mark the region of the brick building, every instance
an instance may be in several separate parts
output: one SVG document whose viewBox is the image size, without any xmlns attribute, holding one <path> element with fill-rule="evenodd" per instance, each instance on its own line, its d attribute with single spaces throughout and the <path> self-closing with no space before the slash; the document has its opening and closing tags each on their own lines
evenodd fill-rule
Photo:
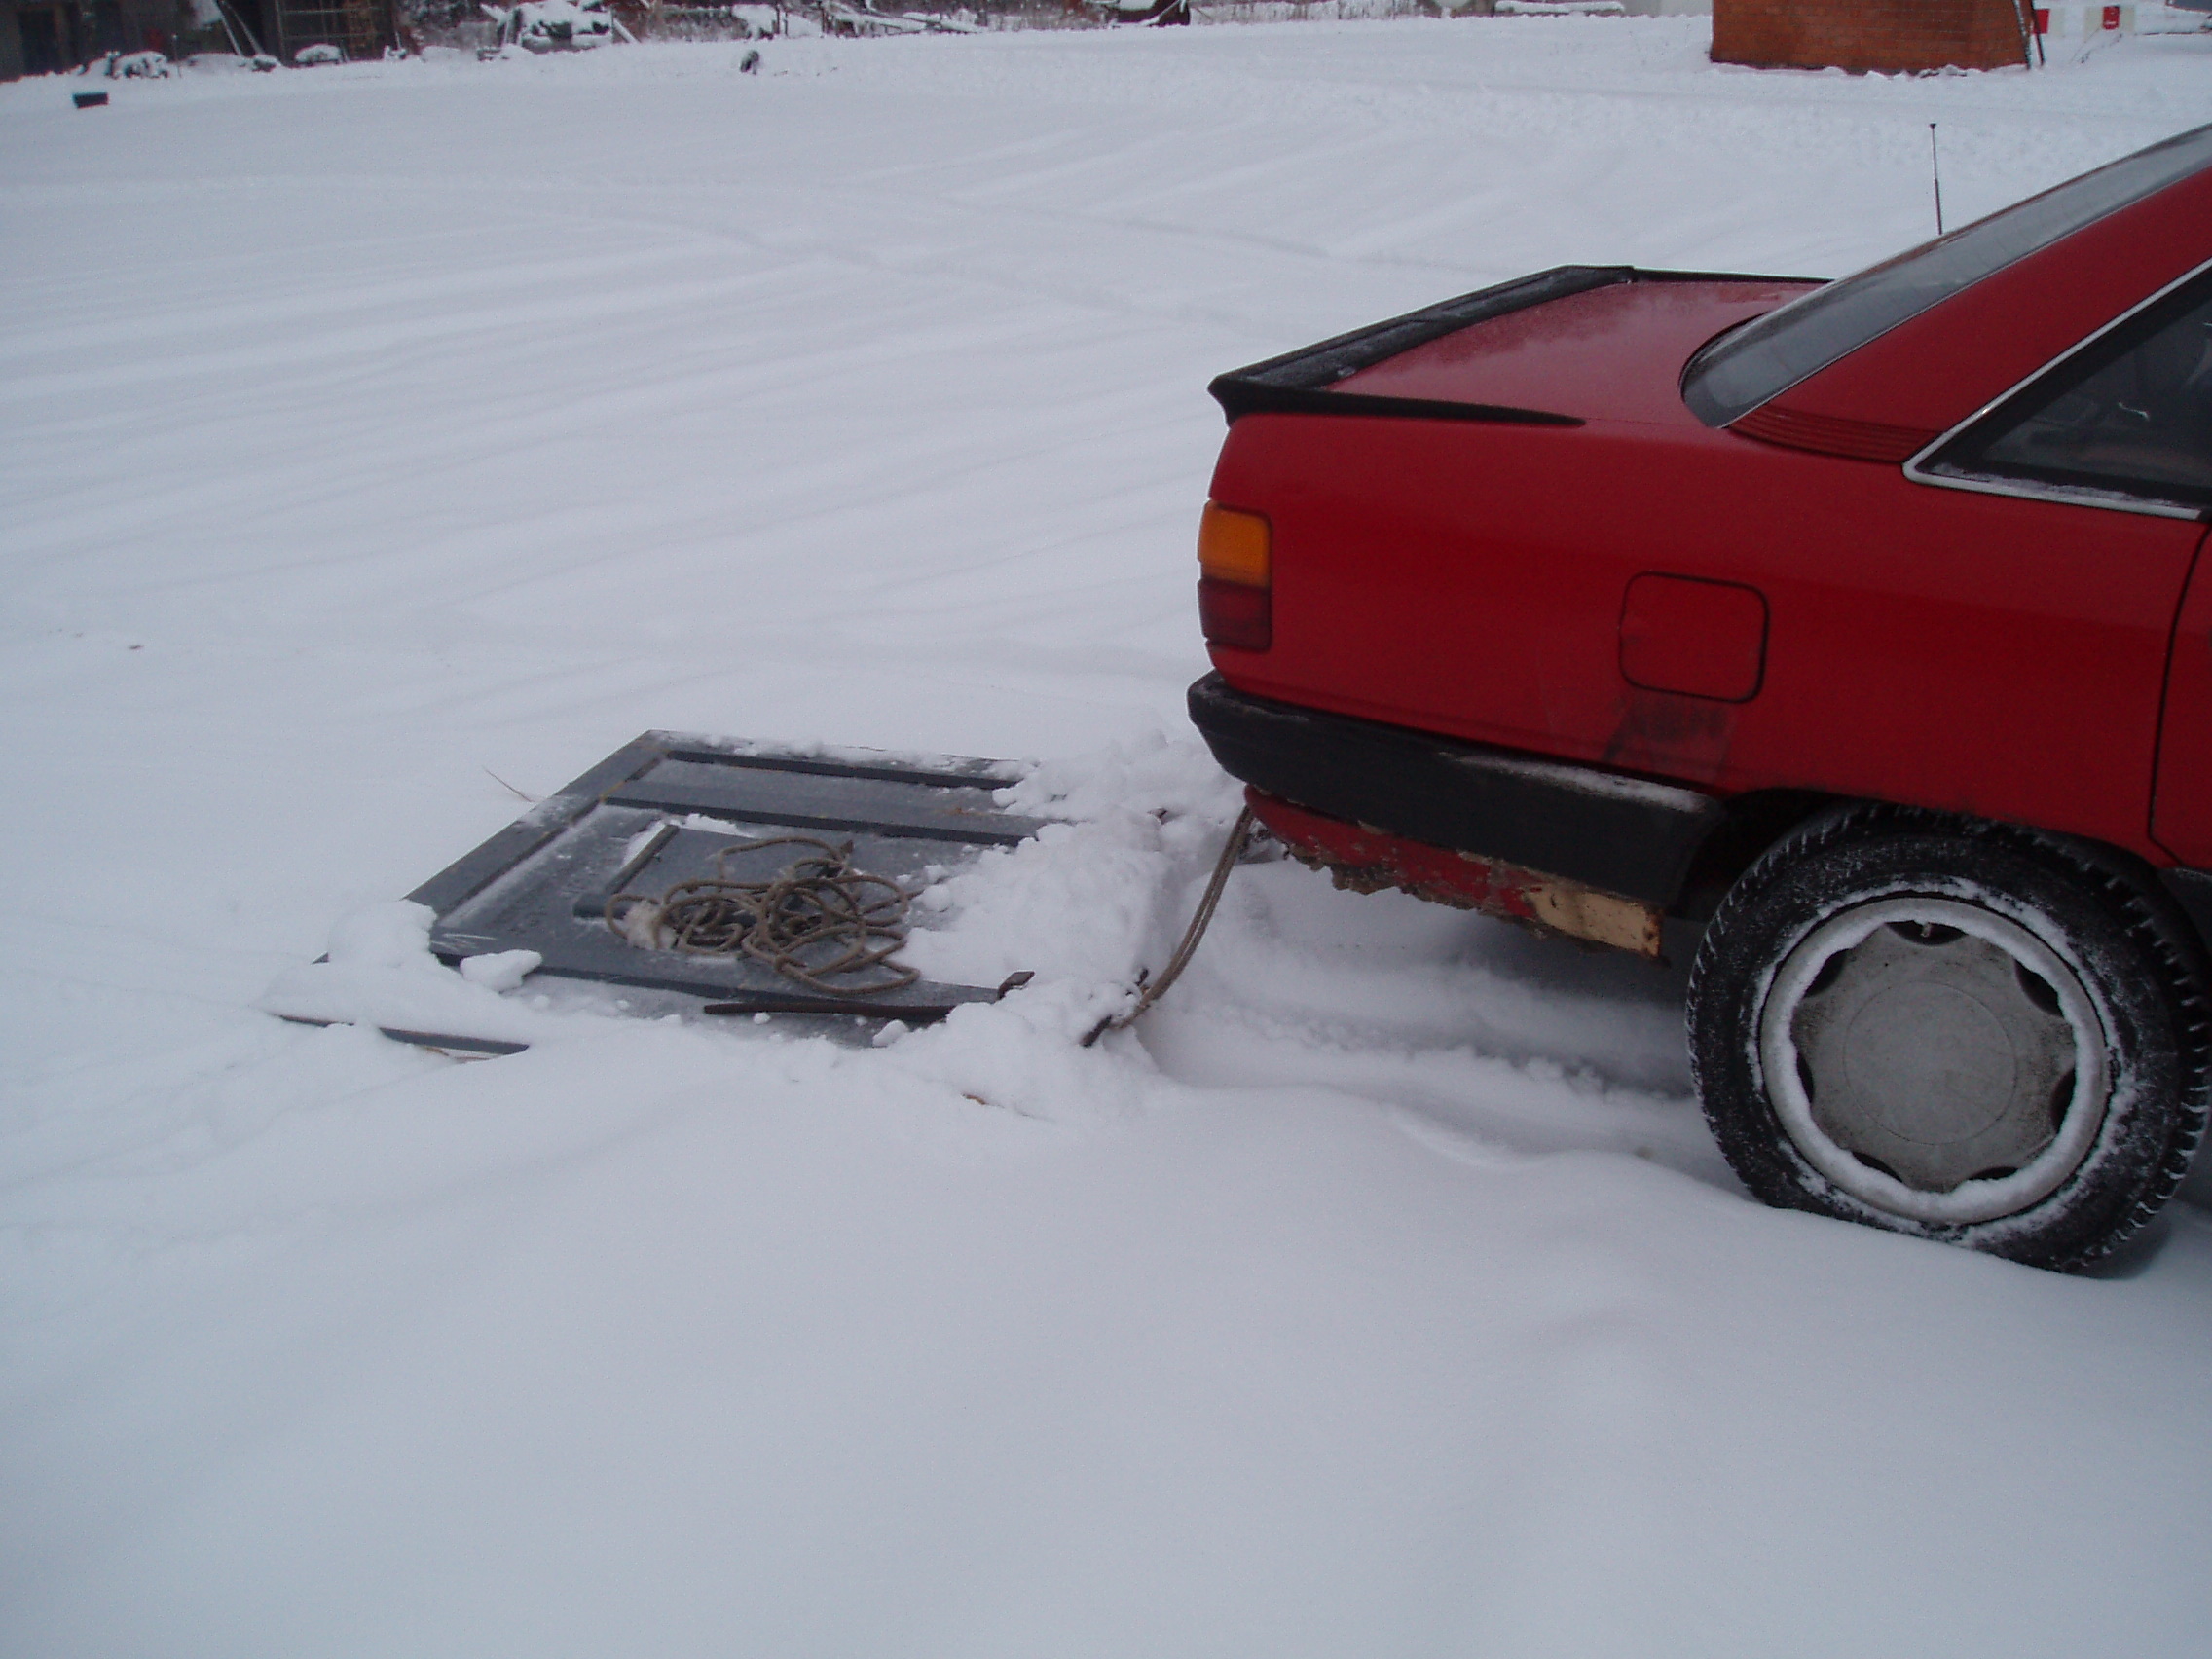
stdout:
<svg viewBox="0 0 2212 1659">
<path fill-rule="evenodd" d="M 2033 48 L 2032 0 L 1714 0 L 1713 61 L 1742 64 L 1810 68 L 1838 67 L 1853 71 L 1916 72 L 1951 67 L 1993 68 L 2026 65 Z"/>
</svg>

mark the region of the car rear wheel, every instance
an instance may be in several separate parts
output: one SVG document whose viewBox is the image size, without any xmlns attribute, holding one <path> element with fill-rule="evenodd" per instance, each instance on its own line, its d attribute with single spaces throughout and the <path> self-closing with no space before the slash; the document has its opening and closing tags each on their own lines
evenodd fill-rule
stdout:
<svg viewBox="0 0 2212 1659">
<path fill-rule="evenodd" d="M 2020 829 L 1899 809 L 1869 807 L 1834 813 L 1778 843 L 1735 885 L 1706 932 L 1692 975 L 1688 1012 L 1693 1069 L 1718 1145 L 1748 1188 L 1765 1201 L 1975 1247 L 2033 1265 L 2070 1269 L 2097 1259 L 2147 1221 L 2178 1186 L 2206 1124 L 2208 1046 L 2203 952 L 2168 899 L 2119 860 L 2083 844 Z"/>
</svg>

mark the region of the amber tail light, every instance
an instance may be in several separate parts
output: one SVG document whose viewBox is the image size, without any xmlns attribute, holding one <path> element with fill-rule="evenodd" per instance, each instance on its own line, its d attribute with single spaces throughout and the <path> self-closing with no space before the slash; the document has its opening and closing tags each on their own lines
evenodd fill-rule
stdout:
<svg viewBox="0 0 2212 1659">
<path fill-rule="evenodd" d="M 1198 547 L 1201 573 L 1198 589 L 1201 628 L 1207 644 L 1242 650 L 1265 651 L 1272 645 L 1272 558 L 1270 523 L 1264 516 L 1206 503 L 1201 523 Z"/>
</svg>

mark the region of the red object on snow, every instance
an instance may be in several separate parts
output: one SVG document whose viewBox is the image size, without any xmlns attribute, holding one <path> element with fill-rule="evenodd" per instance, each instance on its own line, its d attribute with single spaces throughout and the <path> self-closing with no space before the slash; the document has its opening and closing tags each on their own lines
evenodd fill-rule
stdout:
<svg viewBox="0 0 2212 1659">
<path fill-rule="evenodd" d="M 2212 358 L 2183 320 L 2109 384 L 2064 392 L 2086 342 L 2109 355 L 2128 327 L 2153 334 L 2211 297 L 2212 128 L 2187 137 L 2173 178 L 2006 259 L 2023 219 L 2065 216 L 2058 192 L 1846 282 L 1566 267 L 1217 381 L 1234 421 L 1210 493 L 1271 527 L 1269 587 L 1237 596 L 1269 618 L 1267 649 L 1240 648 L 1233 614 L 1209 594 L 1215 668 L 1232 693 L 1598 769 L 1681 783 L 1724 800 L 1783 791 L 1891 801 L 2030 824 L 2109 843 L 2157 866 L 2212 865 L 2212 649 L 2167 650 L 2185 604 L 2212 620 L 2212 571 L 2190 584 L 2212 487 Z M 1999 249 L 1992 268 L 1960 280 L 1979 243 Z M 2151 317 L 2120 321 L 2179 281 Z"/>
<path fill-rule="evenodd" d="M 1220 377 L 1211 387 L 1232 423 L 1211 485 L 1201 613 L 1216 673 L 1192 688 L 1193 719 L 1286 843 L 1357 888 L 1389 885 L 1654 954 L 1660 916 L 1705 928 L 1699 982 L 1713 987 L 1766 950 L 1725 1015 L 1690 1003 L 1708 1105 L 1744 1178 L 1770 1198 L 1970 1241 L 1979 1190 L 2072 1147 L 2070 1173 L 2009 1216 L 1996 1248 L 2031 1261 L 2085 1260 L 2146 1215 L 2167 1175 L 2141 1174 L 2102 1223 L 2025 1224 L 2093 1169 L 2078 1055 L 2127 1046 L 2058 982 L 2074 921 L 2025 874 L 1994 896 L 1911 900 L 1913 936 L 1943 955 L 1884 955 L 1842 922 L 1874 897 L 1813 899 L 1871 860 L 1849 849 L 1920 830 L 1928 894 L 1954 894 L 1983 836 L 2028 836 L 2103 915 L 2123 889 L 2180 941 L 2133 958 L 2113 983 L 2155 982 L 2197 1081 L 2144 1085 L 2174 1111 L 2165 1164 L 2181 1167 L 2206 1119 L 2212 1052 L 2191 1009 L 2212 982 L 2212 571 L 2200 557 L 2212 509 L 2212 126 L 2129 157 L 1843 281 L 1569 266 L 1452 301 Z M 1788 979 L 1789 998 L 1843 984 L 1840 1036 L 1810 1024 L 1760 1063 L 1804 1069 L 1802 1111 L 1743 1085 L 1718 1106 L 1713 1077 L 1797 1028 L 1757 1012 L 1793 950 L 1816 932 L 1844 969 Z M 1789 889 L 1808 910 L 1750 944 L 1742 918 Z M 1804 1133 L 1760 1170 L 1778 1122 Z"/>
</svg>

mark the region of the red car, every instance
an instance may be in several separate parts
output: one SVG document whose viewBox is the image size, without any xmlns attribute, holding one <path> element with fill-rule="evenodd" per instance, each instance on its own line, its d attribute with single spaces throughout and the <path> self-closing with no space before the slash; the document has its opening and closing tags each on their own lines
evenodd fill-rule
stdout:
<svg viewBox="0 0 2212 1659">
<path fill-rule="evenodd" d="M 2066 1269 L 2104 1256 L 2174 1193 L 2204 1131 L 2212 1072 L 2206 937 L 2212 937 L 2212 571 L 2198 567 L 2212 495 L 2212 126 L 2158 144 L 1841 281 L 1563 267 L 1219 377 L 1211 388 L 1231 420 L 1200 535 L 1200 612 L 1215 671 L 1191 690 L 1193 719 L 1267 825 L 1297 854 L 1361 888 L 1393 886 L 1657 957 L 1669 918 L 1701 929 L 1686 1011 L 1694 1073 L 1719 1146 L 1760 1198 Z"/>
</svg>

